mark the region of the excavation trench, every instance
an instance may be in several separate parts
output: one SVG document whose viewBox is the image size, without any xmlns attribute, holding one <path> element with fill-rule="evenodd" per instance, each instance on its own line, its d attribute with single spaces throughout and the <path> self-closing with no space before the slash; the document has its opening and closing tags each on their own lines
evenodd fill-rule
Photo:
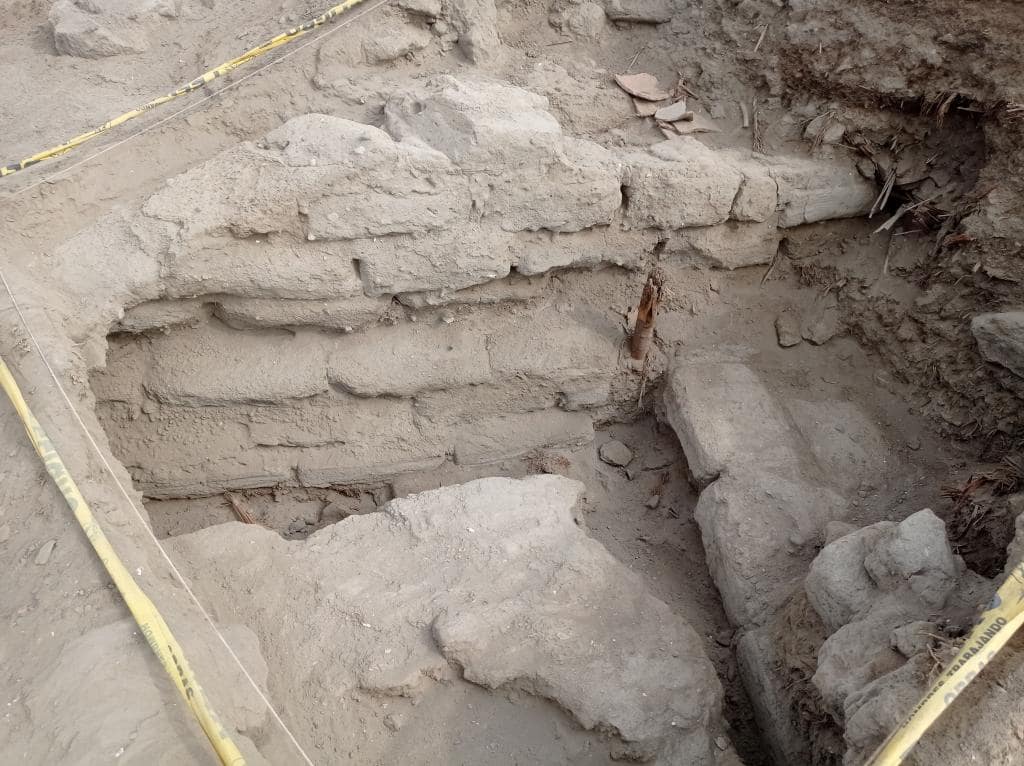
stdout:
<svg viewBox="0 0 1024 766">
<path fill-rule="evenodd" d="M 553 280 L 512 278 L 494 288 L 497 302 L 440 309 L 392 304 L 383 323 L 355 333 L 308 326 L 254 327 L 252 322 L 225 322 L 217 298 L 143 304 L 128 312 L 108 339 L 107 367 L 91 376 L 99 414 L 114 453 L 133 476 L 157 536 L 171 541 L 219 524 L 247 521 L 294 541 L 355 516 L 377 513 L 389 500 L 490 476 L 564 475 L 587 487 L 575 514 L 578 524 L 623 564 L 641 575 L 648 590 L 696 629 L 724 687 L 728 737 L 749 764 L 761 763 L 759 735 L 736 669 L 733 635 L 709 573 L 693 511 L 696 499 L 677 438 L 670 427 L 654 417 L 666 358 L 654 347 L 646 372 L 632 367 L 623 343 L 625 324 L 595 306 L 620 301 L 624 310 L 638 275 L 613 269 L 566 274 Z M 503 709 L 524 702 L 521 692 L 492 703 L 468 685 L 457 693 L 488 709 L 487 717 L 519 720 L 539 738 L 537 745 L 555 763 L 566 745 L 545 741 L 537 716 L 547 715 L 580 751 L 599 763 L 616 749 L 606 733 L 587 733 L 555 706 L 546 714 L 532 702 L 515 712 Z M 511 291 L 529 295 L 527 301 L 500 301 Z"/>
</svg>

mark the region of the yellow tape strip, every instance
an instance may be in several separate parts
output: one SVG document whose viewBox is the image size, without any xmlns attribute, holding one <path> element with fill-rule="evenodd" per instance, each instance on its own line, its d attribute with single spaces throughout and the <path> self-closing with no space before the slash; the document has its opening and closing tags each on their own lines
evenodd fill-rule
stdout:
<svg viewBox="0 0 1024 766">
<path fill-rule="evenodd" d="M 47 471 L 60 490 L 85 534 L 119 591 L 151 648 L 162 664 L 200 724 L 224 766 L 244 766 L 245 760 L 209 706 L 180 646 L 155 606 L 138 585 L 118 557 L 52 443 L 26 403 L 18 386 L 4 360 L 0 357 L 0 383 L 20 417 L 27 433 Z"/>
<path fill-rule="evenodd" d="M 35 154 L 18 162 L 0 166 L 0 177 L 4 177 L 46 160 L 62 154 L 84 143 L 153 109 L 198 89 L 217 78 L 225 75 L 254 59 L 299 37 L 335 19 L 364 0 L 346 0 L 316 17 L 275 37 L 225 63 L 211 69 L 171 93 L 158 97 L 143 105 L 117 117 L 92 130 L 74 137 L 59 145 Z"/>
<path fill-rule="evenodd" d="M 905 720 L 874 753 L 866 766 L 898 766 L 909 754 L 915 745 L 953 701 L 995 656 L 1024 622 L 1024 563 L 1018 564 L 998 590 L 992 601 L 954 659 Z"/>
</svg>

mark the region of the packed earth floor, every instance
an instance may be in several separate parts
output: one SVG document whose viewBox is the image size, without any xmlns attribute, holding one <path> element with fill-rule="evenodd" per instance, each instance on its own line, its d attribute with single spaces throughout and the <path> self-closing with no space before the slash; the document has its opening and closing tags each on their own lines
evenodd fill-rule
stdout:
<svg viewBox="0 0 1024 766">
<path fill-rule="evenodd" d="M 1024 80 L 1024 16 L 1014 3 L 622 0 L 368 0 L 336 21 L 68 153 L 0 178 L 0 353 L 123 562 L 172 628 L 227 733 L 251 764 L 569 764 L 653 763 L 683 766 L 860 766 L 915 705 L 1024 555 Z M 217 759 L 4 400 L 0 413 L 0 615 L 1 763 L 217 763 Z M 225 0 L 19 0 L 9 4 L 0 52 L 0 151 L 14 163 L 139 105 L 326 9 L 304 2 L 234 4 Z M 1024 763 L 1024 639 L 1012 639 L 905 758 L 908 764 Z M 654 298 L 653 333 L 639 333 Z"/>
</svg>

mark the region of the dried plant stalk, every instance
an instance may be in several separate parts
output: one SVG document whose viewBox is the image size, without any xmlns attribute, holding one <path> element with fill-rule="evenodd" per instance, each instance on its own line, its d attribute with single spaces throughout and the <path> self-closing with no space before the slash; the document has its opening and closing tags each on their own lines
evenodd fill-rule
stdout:
<svg viewBox="0 0 1024 766">
<path fill-rule="evenodd" d="M 660 271 L 655 270 L 648 277 L 638 306 L 636 319 L 630 342 L 631 355 L 633 359 L 641 361 L 645 359 L 654 335 L 656 315 L 661 301 L 664 278 Z"/>
</svg>

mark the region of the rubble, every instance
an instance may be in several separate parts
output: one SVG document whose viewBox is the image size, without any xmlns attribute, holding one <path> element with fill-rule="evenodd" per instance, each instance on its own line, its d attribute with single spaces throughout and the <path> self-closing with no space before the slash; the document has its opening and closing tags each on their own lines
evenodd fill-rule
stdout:
<svg viewBox="0 0 1024 766">
<path fill-rule="evenodd" d="M 646 591 L 640 578 L 614 559 L 574 523 L 572 513 L 584 486 L 556 475 L 519 480 L 490 478 L 394 500 L 378 513 L 353 517 L 319 531 L 303 541 L 289 543 L 253 525 L 225 524 L 174 540 L 170 546 L 206 603 L 238 613 L 262 635 L 274 637 L 263 648 L 274 686 L 301 687 L 333 707 L 356 688 L 421 697 L 438 678 L 463 679 L 492 688 L 513 688 L 552 699 L 582 727 L 606 731 L 616 738 L 615 756 L 710 765 L 714 763 L 713 727 L 720 716 L 721 689 L 696 632 Z M 243 596 L 241 580 L 224 574 L 245 566 L 248 576 L 270 584 L 274 572 L 292 572 L 287 587 L 265 587 Z M 335 742 L 347 724 L 343 718 L 316 713 L 309 711 L 326 740 Z M 324 642 L 301 626 L 319 625 L 334 638 Z M 326 588 L 334 595 L 328 602 L 313 596 Z M 391 585 L 366 590 L 367 578 Z"/>
</svg>

